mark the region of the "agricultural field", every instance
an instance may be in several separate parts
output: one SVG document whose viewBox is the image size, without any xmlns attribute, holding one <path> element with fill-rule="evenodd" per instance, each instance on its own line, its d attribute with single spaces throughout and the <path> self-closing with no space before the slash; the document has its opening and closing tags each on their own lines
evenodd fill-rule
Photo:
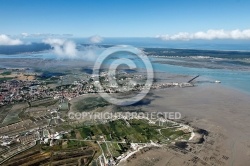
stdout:
<svg viewBox="0 0 250 166">
<path fill-rule="evenodd" d="M 174 127 L 175 128 L 169 128 L 165 126 L 159 126 L 156 124 L 151 124 L 146 120 L 137 119 L 125 120 L 122 119 L 113 121 L 101 124 L 89 125 L 84 125 L 80 127 L 76 127 L 78 128 L 76 130 L 80 132 L 82 138 L 85 139 L 91 139 L 102 140 L 102 136 L 107 141 L 115 141 L 117 142 L 126 141 L 126 143 L 138 142 L 139 143 L 150 143 L 150 141 L 157 142 L 162 142 L 166 140 L 170 140 L 183 139 L 185 138 L 188 139 L 190 135 L 190 133 L 185 133 L 185 132 Z"/>
<path fill-rule="evenodd" d="M 73 130 L 65 135 L 63 139 L 68 140 L 72 140 L 68 142 L 68 147 L 76 147 L 82 145 L 74 140 L 77 140 L 89 144 L 90 142 L 96 145 L 97 144 L 106 158 L 116 158 L 120 156 L 126 152 L 131 148 L 131 143 L 140 143 L 145 144 L 154 142 L 161 144 L 169 144 L 172 142 L 178 141 L 180 140 L 186 142 L 191 136 L 190 132 L 180 130 L 180 126 L 171 125 L 167 122 L 166 125 L 159 126 L 158 124 L 149 123 L 149 121 L 145 119 L 131 119 L 129 120 L 120 119 L 116 120 L 107 122 L 85 123 L 75 126 Z"/>
<path fill-rule="evenodd" d="M 5 77 L 0 77 L 0 83 L 5 82 L 3 81 L 7 81 L 13 79 L 13 77 L 7 77 L 3 76 Z"/>
<path fill-rule="evenodd" d="M 7 161 L 4 165 L 61 165 L 65 164 L 74 165 L 81 163 L 81 165 L 87 165 L 89 164 L 96 153 L 95 149 L 81 142 L 77 141 L 58 141 L 56 145 L 52 146 L 44 145 L 45 144 L 38 145 L 28 150 L 17 155 L 11 159 Z"/>
<path fill-rule="evenodd" d="M 10 71 L 5 71 L 0 74 L 0 75 L 4 76 L 11 75 L 12 72 Z"/>
<path fill-rule="evenodd" d="M 1 112 L 0 115 L 1 113 L 2 124 L 6 125 L 18 122 L 19 120 L 20 122 L 19 114 L 22 113 L 24 109 L 28 107 L 29 106 L 25 103 L 21 103 L 19 104 L 11 105 L 3 108 L 2 110 L 1 108 Z"/>
<path fill-rule="evenodd" d="M 6 81 L 12 79 L 22 80 L 25 81 L 29 80 L 30 81 L 35 80 L 36 76 L 35 75 L 31 75 L 20 72 L 14 72 L 7 70 L 5 72 L 4 70 L 1 74 L 0 72 L 0 81 Z"/>
<path fill-rule="evenodd" d="M 118 157 L 129 149 L 129 146 L 127 144 L 123 144 L 114 142 L 115 143 L 111 142 L 105 142 L 107 143 L 102 143 L 101 146 L 104 152 L 104 153 L 107 158 L 109 157 L 113 157 L 117 158 Z"/>
<path fill-rule="evenodd" d="M 48 107 L 52 105 L 55 105 L 58 101 L 59 100 L 55 100 L 52 98 L 47 98 L 43 99 L 30 102 L 29 104 L 31 107 L 35 107 L 42 106 Z"/>
<path fill-rule="evenodd" d="M 88 112 L 94 110 L 98 108 L 102 108 L 111 104 L 107 102 L 107 101 L 100 97 L 96 96 L 92 95 L 94 96 L 88 97 L 84 97 L 86 96 L 81 97 L 75 101 L 71 102 L 73 103 L 72 108 L 74 111 L 79 112 Z"/>
<path fill-rule="evenodd" d="M 0 112 L 0 123 L 2 124 L 3 121 L 8 114 L 12 107 L 11 105 L 7 105 L 9 106 L 5 106 L 1 107 Z"/>
</svg>

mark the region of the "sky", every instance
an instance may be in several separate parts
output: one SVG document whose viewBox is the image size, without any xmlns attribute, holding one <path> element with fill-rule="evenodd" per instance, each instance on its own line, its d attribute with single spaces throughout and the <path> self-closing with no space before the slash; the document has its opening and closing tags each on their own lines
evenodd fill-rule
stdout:
<svg viewBox="0 0 250 166">
<path fill-rule="evenodd" d="M 223 38 L 234 38 L 235 34 L 237 38 L 245 38 L 250 39 L 250 9 L 250 0 L 0 0 L 0 34 L 11 35 L 16 35 L 21 34 L 25 35 L 32 34 L 71 34 L 77 37 L 87 37 L 95 35 L 106 37 L 158 37 L 164 40 L 195 39 L 210 39 L 211 36 L 218 34 Z"/>
</svg>

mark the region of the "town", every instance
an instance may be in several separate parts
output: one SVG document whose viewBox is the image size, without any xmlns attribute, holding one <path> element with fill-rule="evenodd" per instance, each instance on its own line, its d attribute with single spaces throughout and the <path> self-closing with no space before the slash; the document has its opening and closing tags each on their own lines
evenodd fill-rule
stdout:
<svg viewBox="0 0 250 166">
<path fill-rule="evenodd" d="M 0 105 L 5 106 L 3 105 L 14 104 L 20 102 L 27 102 L 29 103 L 40 99 L 51 98 L 57 99 L 61 98 L 65 98 L 69 100 L 83 94 L 94 93 L 118 93 L 130 90 L 133 91 L 140 91 L 144 88 L 158 89 L 162 88 L 177 87 L 190 87 L 195 86 L 191 83 L 179 83 L 175 82 L 167 83 L 153 83 L 151 87 L 143 82 L 146 78 L 146 76 L 142 74 L 130 74 L 123 72 L 116 76 L 109 77 L 111 76 L 106 72 L 102 72 L 99 76 L 91 75 L 87 75 L 82 79 L 77 81 L 73 81 L 68 84 L 64 84 L 64 80 L 68 77 L 60 76 L 53 76 L 48 79 L 43 79 L 36 73 L 26 73 L 24 69 L 7 69 L 9 75 L 13 75 L 16 77 L 7 77 L 2 75 L 7 71 L 2 72 L 1 76 L 0 85 Z M 117 84 L 112 84 L 111 78 L 118 82 Z M 49 86 L 52 80 L 54 88 Z M 28 78 L 32 76 L 34 78 L 30 80 Z M 100 84 L 102 84 L 104 88 L 100 88 Z M 22 78 L 21 78 L 16 75 L 22 75 Z M 128 82 L 133 79 L 133 82 Z"/>
</svg>

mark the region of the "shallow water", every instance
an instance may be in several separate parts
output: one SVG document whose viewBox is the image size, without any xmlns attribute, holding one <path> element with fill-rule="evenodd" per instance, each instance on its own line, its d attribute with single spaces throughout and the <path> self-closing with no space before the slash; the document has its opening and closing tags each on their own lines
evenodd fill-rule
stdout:
<svg viewBox="0 0 250 166">
<path fill-rule="evenodd" d="M 201 79 L 209 81 L 213 81 L 218 80 L 222 82 L 222 84 L 245 92 L 250 94 L 250 71 L 231 70 L 223 69 L 215 69 L 199 68 L 195 68 L 179 66 L 166 64 L 153 63 L 154 70 L 160 71 L 177 74 L 194 76 L 199 75 Z"/>
</svg>

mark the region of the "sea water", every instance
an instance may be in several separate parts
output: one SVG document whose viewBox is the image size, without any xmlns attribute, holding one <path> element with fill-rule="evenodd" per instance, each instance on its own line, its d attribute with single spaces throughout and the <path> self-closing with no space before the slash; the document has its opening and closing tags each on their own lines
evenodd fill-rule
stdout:
<svg viewBox="0 0 250 166">
<path fill-rule="evenodd" d="M 235 70 L 223 69 L 218 69 L 198 68 L 186 67 L 174 65 L 155 63 L 153 63 L 153 66 L 154 70 L 170 73 L 193 76 L 199 75 L 205 79 L 211 81 L 217 81 L 215 80 L 221 81 L 222 84 L 233 88 L 238 89 L 247 93 L 250 94 L 250 71 Z"/>
</svg>

